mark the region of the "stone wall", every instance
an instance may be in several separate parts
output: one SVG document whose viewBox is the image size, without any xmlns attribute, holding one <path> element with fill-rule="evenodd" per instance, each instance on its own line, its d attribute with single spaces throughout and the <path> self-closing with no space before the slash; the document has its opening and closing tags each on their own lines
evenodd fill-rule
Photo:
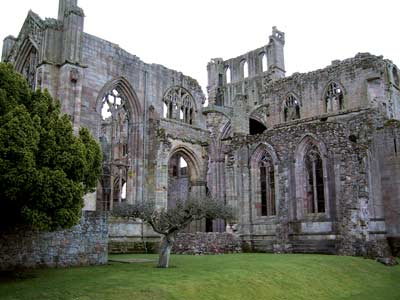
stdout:
<svg viewBox="0 0 400 300">
<path fill-rule="evenodd" d="M 157 253 L 159 248 L 160 236 L 153 231 L 149 225 L 138 220 L 128 220 L 111 217 L 109 221 L 109 229 L 108 252 L 113 254 L 130 253 Z"/>
<path fill-rule="evenodd" d="M 179 233 L 173 247 L 173 253 L 178 254 L 212 254 L 235 253 L 241 253 L 241 243 L 239 238 L 232 234 L 228 233 L 206 233 L 199 232 L 195 233 Z"/>
<path fill-rule="evenodd" d="M 368 240 L 377 241 L 377 245 L 383 249 L 385 238 L 385 219 L 370 208 L 383 206 L 382 199 L 375 195 L 370 187 L 373 177 L 377 177 L 384 173 L 385 167 L 371 168 L 371 163 L 380 157 L 372 150 L 373 143 L 372 136 L 382 136 L 378 129 L 384 126 L 384 116 L 375 110 L 354 111 L 320 120 L 311 118 L 276 126 L 259 135 L 251 136 L 237 136 L 223 140 L 228 150 L 225 162 L 226 194 L 226 201 L 239 210 L 239 220 L 238 233 L 254 250 L 280 252 L 304 252 L 337 253 L 349 255 L 362 255 L 370 251 Z M 323 213 L 311 213 L 304 210 L 305 196 L 303 179 L 304 165 L 304 147 L 311 144 L 317 145 L 322 157 L 325 208 Z M 258 154 L 261 150 L 268 152 L 274 164 L 275 172 L 275 199 L 277 210 L 275 215 L 263 216 L 260 212 L 260 201 L 257 171 Z M 381 189 L 381 180 L 376 181 L 376 189 Z M 392 203 L 398 203 L 398 198 L 393 196 Z"/>
<path fill-rule="evenodd" d="M 52 232 L 44 232 L 40 233 L 31 231 L 5 235 L 0 235 L 0 270 L 8 270 L 18 268 L 61 267 L 104 264 L 107 264 L 108 219 L 106 214 L 91 212 L 83 212 L 81 223 L 67 230 Z"/>
</svg>

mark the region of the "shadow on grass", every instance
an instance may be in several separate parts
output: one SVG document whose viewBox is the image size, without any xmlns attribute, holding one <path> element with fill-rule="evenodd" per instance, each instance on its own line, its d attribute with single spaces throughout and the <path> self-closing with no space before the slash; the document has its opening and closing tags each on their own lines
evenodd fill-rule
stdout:
<svg viewBox="0 0 400 300">
<path fill-rule="evenodd" d="M 20 281 L 34 278 L 37 276 L 30 270 L 14 270 L 12 271 L 0 271 L 0 283 L 4 283 L 9 282 Z"/>
</svg>

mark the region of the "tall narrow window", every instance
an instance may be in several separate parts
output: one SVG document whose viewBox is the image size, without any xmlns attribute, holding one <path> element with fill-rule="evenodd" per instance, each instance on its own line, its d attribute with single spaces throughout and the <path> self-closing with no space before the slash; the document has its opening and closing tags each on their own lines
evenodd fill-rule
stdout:
<svg viewBox="0 0 400 300">
<path fill-rule="evenodd" d="M 243 66 L 243 78 L 248 78 L 249 74 L 249 66 L 247 61 L 244 61 Z"/>
<path fill-rule="evenodd" d="M 164 101 L 163 104 L 163 118 L 167 118 L 168 114 L 168 107 L 166 103 Z"/>
<path fill-rule="evenodd" d="M 306 187 L 306 192 L 305 211 L 310 214 L 317 213 L 324 213 L 325 211 L 324 181 L 322 160 L 318 150 L 316 146 L 313 146 L 306 152 L 304 164 L 305 165 Z"/>
<path fill-rule="evenodd" d="M 225 70 L 225 75 L 226 83 L 229 84 L 231 83 L 231 71 L 229 65 Z"/>
<path fill-rule="evenodd" d="M 331 82 L 328 86 L 326 90 L 326 92 L 324 98 L 326 108 L 326 112 L 334 112 L 339 111 L 344 109 L 344 96 L 343 91 L 339 84 L 335 82 Z"/>
<path fill-rule="evenodd" d="M 262 72 L 266 72 L 268 69 L 267 60 L 267 56 L 264 52 L 263 54 L 262 52 L 261 59 Z"/>
<path fill-rule="evenodd" d="M 191 185 L 189 175 L 189 167 L 187 161 L 183 158 L 179 152 L 171 157 L 169 162 L 168 183 L 168 207 L 170 208 L 175 206 L 178 201 L 186 201 L 189 196 Z"/>
<path fill-rule="evenodd" d="M 285 122 L 297 119 L 300 119 L 300 103 L 298 99 L 292 94 L 289 94 L 286 98 L 284 104 L 284 120 Z"/>
<path fill-rule="evenodd" d="M 275 189 L 274 168 L 271 157 L 267 152 L 262 157 L 259 163 L 260 179 L 261 204 L 261 216 L 271 216 L 276 215 L 275 196 Z"/>
<path fill-rule="evenodd" d="M 127 176 L 130 167 L 129 160 L 130 131 L 129 120 L 129 112 L 126 99 L 121 95 L 117 89 L 113 89 L 104 96 L 102 100 L 101 117 L 102 115 L 101 130 L 101 135 L 100 139 L 103 150 L 103 176 L 102 180 L 103 184 L 102 198 L 102 202 L 103 209 L 107 210 L 112 208 L 114 202 L 121 202 L 127 198 L 126 189 Z"/>
</svg>

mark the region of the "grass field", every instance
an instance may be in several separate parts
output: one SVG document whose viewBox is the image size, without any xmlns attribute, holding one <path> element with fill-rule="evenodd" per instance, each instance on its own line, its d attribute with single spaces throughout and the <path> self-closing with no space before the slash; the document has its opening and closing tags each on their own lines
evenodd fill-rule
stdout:
<svg viewBox="0 0 400 300">
<path fill-rule="evenodd" d="M 0 300 L 10 300 L 15 299 L 56 300 L 61 299 L 88 300 L 106 300 L 154 299 L 158 300 L 169 299 L 187 300 L 196 299 L 202 300 L 217 299 L 237 300 L 256 299 L 297 299 L 317 300 L 322 299 L 373 299 L 382 300 L 387 299 L 400 300 L 400 266 L 388 267 L 374 261 L 361 258 L 314 255 L 238 254 L 234 255 L 204 256 L 172 256 L 170 269 L 157 269 L 154 262 L 126 264 L 122 263 L 110 263 L 105 266 L 30 271 L 13 278 L 0 278 Z M 156 255 L 120 255 L 109 258 L 141 258 L 156 259 Z"/>
</svg>

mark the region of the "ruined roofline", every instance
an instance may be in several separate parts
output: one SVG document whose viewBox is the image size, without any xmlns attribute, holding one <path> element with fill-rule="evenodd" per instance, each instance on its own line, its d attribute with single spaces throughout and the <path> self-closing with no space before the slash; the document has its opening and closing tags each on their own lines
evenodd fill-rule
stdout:
<svg viewBox="0 0 400 300">
<path fill-rule="evenodd" d="M 257 48 L 236 56 L 237 57 L 232 57 L 227 59 L 219 58 L 215 58 L 215 60 L 218 60 L 224 63 L 231 61 L 237 60 L 251 55 L 254 53 L 264 53 L 266 54 L 269 48 L 271 48 L 274 41 L 280 41 L 284 46 L 285 42 L 285 33 L 281 31 L 278 30 L 276 26 L 272 26 L 272 33 L 269 37 L 268 40 L 268 44 L 266 44 Z"/>
<path fill-rule="evenodd" d="M 345 69 L 356 66 L 367 66 L 369 67 L 378 66 L 380 62 L 386 65 L 389 64 L 394 65 L 397 69 L 397 67 L 392 61 L 388 59 L 384 59 L 383 56 L 377 56 L 367 52 L 362 53 L 358 53 L 353 57 L 342 60 L 333 60 L 332 63 L 324 68 L 319 69 L 303 73 L 295 72 L 291 75 L 287 77 L 279 79 L 271 84 L 277 83 L 275 84 L 302 78 L 306 80 L 311 77 L 315 77 L 322 73 L 326 72 L 333 73 L 337 69 Z"/>
<path fill-rule="evenodd" d="M 195 84 L 201 88 L 196 79 L 188 75 L 183 74 L 182 72 L 171 68 L 166 67 L 163 65 L 155 63 L 147 63 L 142 60 L 137 56 L 131 53 L 124 49 L 118 44 L 114 43 L 102 38 L 86 32 L 84 32 L 84 38 L 91 39 L 89 40 L 95 41 L 104 45 L 107 47 L 113 48 L 117 51 L 120 56 L 139 64 L 142 64 L 147 67 L 154 70 L 160 69 L 171 72 L 176 73 L 176 76 L 182 76 L 186 80 Z"/>
<path fill-rule="evenodd" d="M 274 132 L 278 130 L 286 130 L 292 128 L 296 128 L 299 126 L 314 126 L 326 125 L 338 127 L 347 127 L 350 121 L 356 116 L 368 115 L 370 114 L 381 117 L 382 119 L 386 119 L 386 116 L 377 108 L 360 108 L 360 107 L 337 112 L 326 113 L 316 116 L 309 117 L 307 118 L 294 120 L 284 123 L 279 123 L 267 128 L 263 133 L 252 135 L 248 134 L 244 135 L 239 135 L 226 138 L 224 140 L 241 139 L 246 143 L 251 143 L 258 140 L 260 136 L 267 136 Z"/>
</svg>

